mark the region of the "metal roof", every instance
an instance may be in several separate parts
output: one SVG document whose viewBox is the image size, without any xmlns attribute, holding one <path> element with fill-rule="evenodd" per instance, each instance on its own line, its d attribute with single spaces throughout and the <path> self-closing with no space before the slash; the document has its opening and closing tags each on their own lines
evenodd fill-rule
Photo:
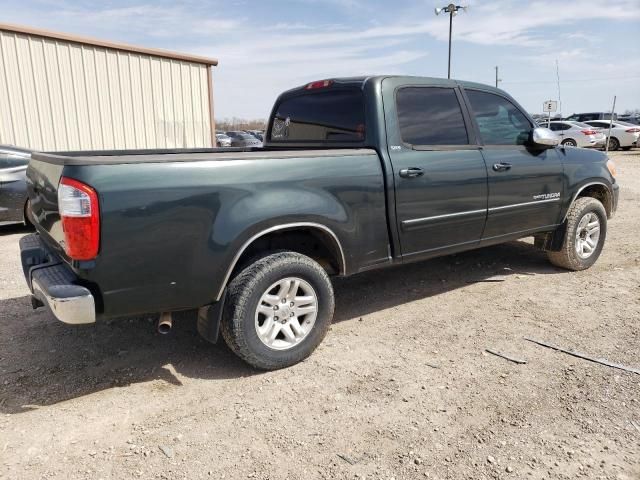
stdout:
<svg viewBox="0 0 640 480">
<path fill-rule="evenodd" d="M 16 33 L 42 37 L 75 43 L 112 49 L 129 52 L 133 52 L 158 57 L 178 60 L 211 66 L 216 66 L 218 63 L 218 59 L 180 53 L 159 49 L 134 46 L 127 44 L 101 40 L 69 34 L 56 32 L 25 26 L 4 23 L 0 23 L 0 30 Z"/>
</svg>

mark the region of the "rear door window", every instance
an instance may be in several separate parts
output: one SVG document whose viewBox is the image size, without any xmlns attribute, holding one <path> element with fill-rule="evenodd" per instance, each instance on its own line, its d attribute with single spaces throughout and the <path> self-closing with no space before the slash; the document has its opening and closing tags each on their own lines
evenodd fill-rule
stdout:
<svg viewBox="0 0 640 480">
<path fill-rule="evenodd" d="M 492 93 L 475 90 L 466 90 L 483 142 L 487 145 L 525 145 L 529 139 L 532 125 L 525 115 L 511 102 L 503 97 Z"/>
<path fill-rule="evenodd" d="M 362 142 L 365 137 L 365 112 L 363 95 L 361 89 L 351 88 L 341 88 L 319 92 L 307 93 L 284 99 L 277 106 L 270 132 L 270 139 L 274 142 L 318 142 L 323 143 L 338 142 Z"/>
<path fill-rule="evenodd" d="M 424 87 L 405 87 L 397 91 L 396 98 L 399 126 L 403 142 L 412 145 L 469 145 L 468 135 L 460 105 L 455 91 L 450 88 Z"/>
</svg>

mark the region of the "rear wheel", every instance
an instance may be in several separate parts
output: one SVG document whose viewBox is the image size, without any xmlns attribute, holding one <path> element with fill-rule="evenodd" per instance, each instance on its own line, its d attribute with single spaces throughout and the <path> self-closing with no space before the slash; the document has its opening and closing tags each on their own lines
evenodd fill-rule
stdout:
<svg viewBox="0 0 640 480">
<path fill-rule="evenodd" d="M 245 268 L 230 282 L 221 327 L 222 334 L 229 347 L 246 362 L 259 369 L 272 370 L 287 367 L 299 362 L 311 354 L 320 343 L 330 327 L 334 310 L 334 297 L 331 283 L 325 270 L 311 258 L 294 252 L 285 251 L 271 254 L 256 261 Z"/>
<path fill-rule="evenodd" d="M 577 146 L 577 142 L 573 139 L 566 139 L 562 141 L 562 146 L 575 147 Z"/>
<path fill-rule="evenodd" d="M 571 207 L 567 216 L 565 233 L 561 249 L 557 251 L 548 251 L 547 254 L 549 259 L 554 265 L 574 271 L 587 269 L 593 265 L 600 255 L 606 238 L 607 228 L 607 218 L 605 209 L 600 201 L 591 197 L 582 197 L 577 199 Z"/>
<path fill-rule="evenodd" d="M 619 149 L 620 145 L 619 141 L 617 138 L 613 137 L 611 137 L 609 141 L 609 151 L 615 151 Z"/>
</svg>

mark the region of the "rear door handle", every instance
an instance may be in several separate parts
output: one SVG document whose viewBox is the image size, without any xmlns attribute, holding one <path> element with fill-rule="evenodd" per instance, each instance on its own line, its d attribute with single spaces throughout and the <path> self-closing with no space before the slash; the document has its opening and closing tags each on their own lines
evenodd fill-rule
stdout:
<svg viewBox="0 0 640 480">
<path fill-rule="evenodd" d="M 421 176 L 425 173 L 424 172 L 421 168 L 414 167 L 410 167 L 412 168 L 401 169 L 399 173 L 400 177 L 405 178 L 416 178 Z"/>
<path fill-rule="evenodd" d="M 512 165 L 512 164 L 504 162 L 500 162 L 502 163 L 497 163 L 493 165 L 493 170 L 497 172 L 507 171 L 507 170 L 511 169 Z"/>
</svg>

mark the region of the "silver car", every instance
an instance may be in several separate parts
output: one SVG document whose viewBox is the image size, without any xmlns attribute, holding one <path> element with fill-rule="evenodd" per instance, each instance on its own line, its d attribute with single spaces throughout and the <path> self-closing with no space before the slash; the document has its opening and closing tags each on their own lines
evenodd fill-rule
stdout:
<svg viewBox="0 0 640 480">
<path fill-rule="evenodd" d="M 26 187 L 26 171 L 31 155 L 31 151 L 21 149 L 11 146 L 4 146 L 0 145 L 0 225 L 16 223 L 32 224 L 30 217 L 30 211 Z"/>
<path fill-rule="evenodd" d="M 225 134 L 221 133 L 217 133 L 216 136 L 216 146 L 219 147 L 230 147 L 232 142 L 230 137 Z"/>
<path fill-rule="evenodd" d="M 540 126 L 548 128 L 555 132 L 561 138 L 561 145 L 566 146 L 586 148 L 601 148 L 605 146 L 606 137 L 602 131 L 584 123 L 574 121 L 562 120 L 560 121 L 539 121 Z"/>
<path fill-rule="evenodd" d="M 231 138 L 231 147 L 262 147 L 262 142 L 255 137 L 243 131 L 229 131 L 225 133 Z"/>
</svg>

